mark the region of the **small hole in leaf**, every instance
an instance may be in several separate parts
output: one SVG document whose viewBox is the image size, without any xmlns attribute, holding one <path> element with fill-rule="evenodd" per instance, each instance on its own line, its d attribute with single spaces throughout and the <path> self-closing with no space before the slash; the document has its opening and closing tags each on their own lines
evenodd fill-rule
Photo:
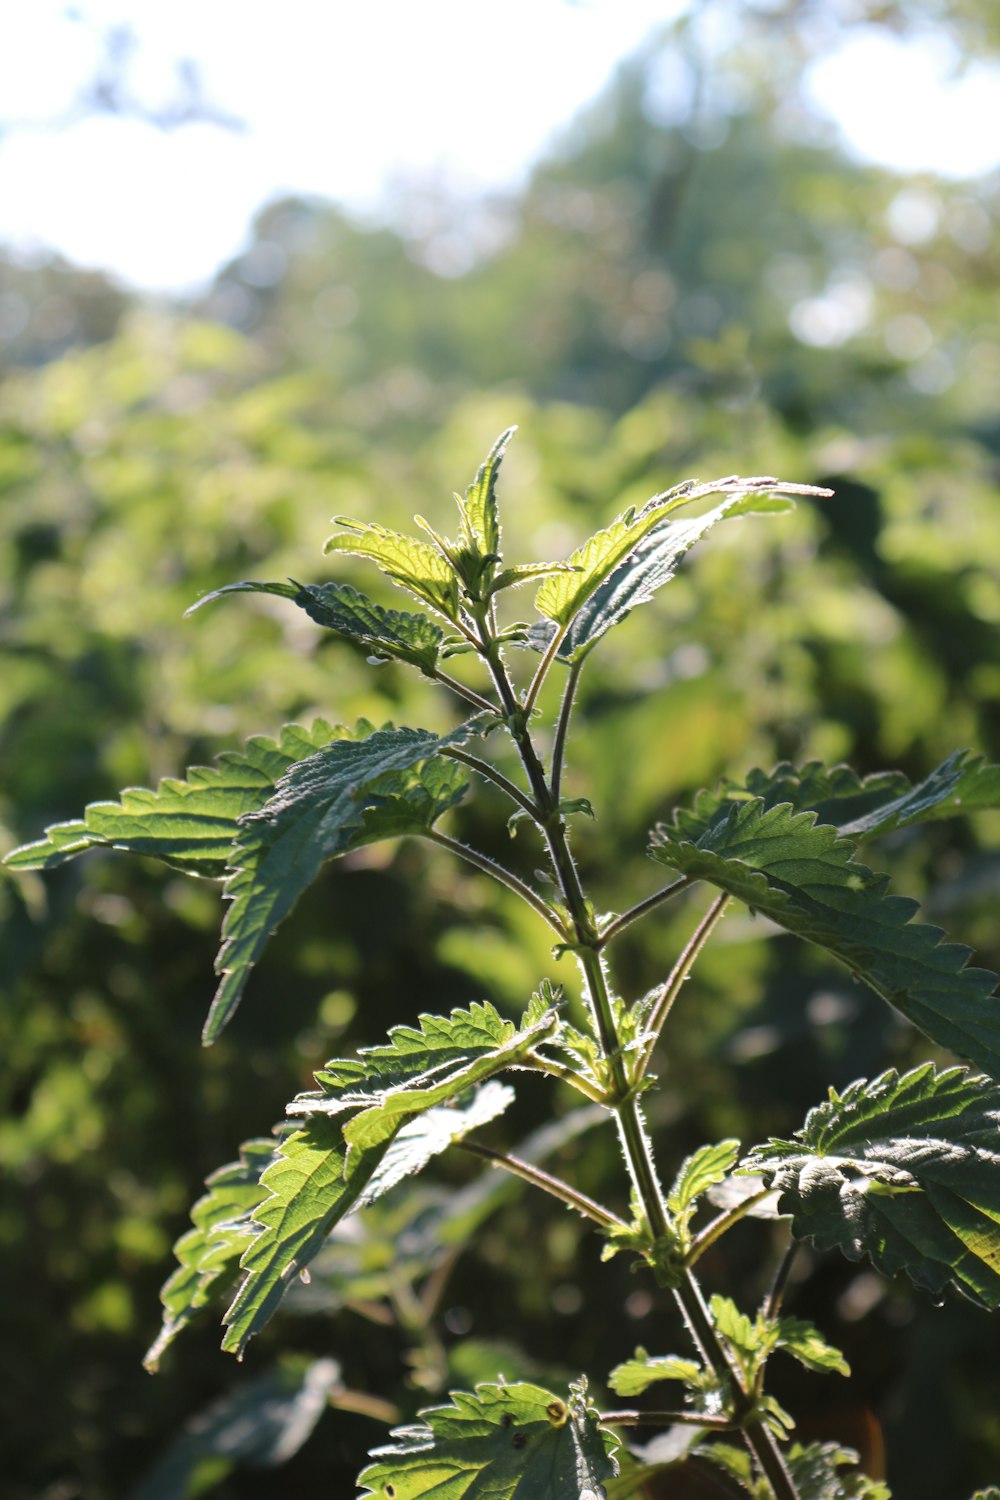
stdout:
<svg viewBox="0 0 1000 1500">
<path fill-rule="evenodd" d="M 384 1492 L 387 1500 L 394 1500 L 396 1493 L 395 1485 L 390 1484 L 386 1484 Z"/>
<path fill-rule="evenodd" d="M 512 1445 L 515 1450 L 521 1450 L 527 1445 L 527 1435 L 523 1432 L 516 1432 L 512 1440 Z"/>
</svg>

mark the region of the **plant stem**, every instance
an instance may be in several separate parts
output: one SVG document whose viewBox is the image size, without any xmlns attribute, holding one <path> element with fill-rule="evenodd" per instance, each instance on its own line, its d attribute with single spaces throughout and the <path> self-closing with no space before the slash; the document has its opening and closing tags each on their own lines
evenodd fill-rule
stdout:
<svg viewBox="0 0 1000 1500">
<path fill-rule="evenodd" d="M 564 762 L 566 738 L 580 675 L 585 658 L 580 658 L 570 666 L 562 698 L 554 736 L 550 777 L 552 794 L 558 806 L 561 794 L 561 781 Z"/>
<path fill-rule="evenodd" d="M 770 1320 L 778 1316 L 788 1279 L 795 1259 L 800 1248 L 800 1241 L 792 1240 L 780 1262 L 763 1308 L 764 1316 Z"/>
<path fill-rule="evenodd" d="M 553 636 L 540 661 L 527 692 L 524 702 L 525 715 L 530 715 L 542 685 L 564 639 L 569 626 L 556 626 Z"/>
<path fill-rule="evenodd" d="M 563 941 L 568 935 L 558 915 L 541 896 L 514 874 L 489 857 L 436 829 L 428 829 L 421 836 L 446 849 L 506 886 L 530 905 L 548 924 Z"/>
<path fill-rule="evenodd" d="M 715 927 L 723 915 L 730 899 L 727 893 L 721 893 L 713 902 L 701 920 L 678 958 L 653 1007 L 648 1022 L 649 1039 L 636 1070 L 636 1080 L 643 1078 L 648 1068 L 660 1034 L 675 1000 L 689 974 L 694 963 Z"/>
<path fill-rule="evenodd" d="M 723 1431 L 732 1431 L 735 1425 L 729 1418 L 686 1411 L 652 1411 L 625 1410 L 598 1413 L 597 1421 L 603 1426 L 638 1426 L 651 1425 L 664 1426 L 681 1424 Z"/>
<path fill-rule="evenodd" d="M 771 1189 L 763 1188 L 717 1216 L 694 1237 L 687 1258 L 688 1265 L 693 1265 L 710 1246 L 748 1213 L 752 1207 L 773 1194 Z"/>
<path fill-rule="evenodd" d="M 435 667 L 431 674 L 436 680 L 478 708 L 495 716 L 497 712 L 496 705 L 472 689 L 463 684 L 449 674 Z"/>
<path fill-rule="evenodd" d="M 389 1426 L 400 1421 L 403 1414 L 396 1405 L 368 1393 L 345 1389 L 333 1389 L 328 1398 L 328 1404 L 331 1408 L 355 1413 L 370 1417 L 376 1421 Z"/>
<path fill-rule="evenodd" d="M 578 1070 L 545 1057 L 536 1056 L 533 1061 L 529 1058 L 524 1059 L 517 1067 L 522 1068 L 532 1068 L 564 1082 L 573 1087 L 597 1104 L 604 1105 L 608 1103 L 606 1095 L 596 1086 L 587 1081 Z"/>
<path fill-rule="evenodd" d="M 623 1221 L 595 1201 L 554 1176 L 518 1157 L 497 1151 L 469 1140 L 461 1140 L 454 1142 L 460 1149 L 480 1157 L 536 1186 L 597 1223 L 606 1231 L 618 1229 L 624 1230 L 628 1227 Z"/>
<path fill-rule="evenodd" d="M 441 754 L 469 766 L 501 789 L 527 813 L 533 820 L 537 820 L 539 810 L 534 802 L 507 777 L 490 763 L 453 745 L 442 749 Z"/>
<path fill-rule="evenodd" d="M 682 877 L 657 891 L 614 919 L 600 934 L 600 948 L 605 947 L 630 925 L 660 905 L 687 889 L 695 883 L 692 878 Z"/>
</svg>

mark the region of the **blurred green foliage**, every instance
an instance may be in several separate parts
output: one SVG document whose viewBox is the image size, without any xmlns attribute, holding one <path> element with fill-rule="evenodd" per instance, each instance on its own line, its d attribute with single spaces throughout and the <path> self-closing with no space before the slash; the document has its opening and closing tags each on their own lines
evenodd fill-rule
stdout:
<svg viewBox="0 0 1000 1500">
<path fill-rule="evenodd" d="M 328 564 L 319 551 L 334 512 L 406 525 L 415 509 L 441 519 L 499 429 L 520 423 L 501 483 L 510 548 L 537 557 L 565 553 L 607 517 L 688 475 L 767 472 L 835 487 L 836 501 L 801 504 L 795 515 L 720 527 L 662 596 L 609 639 L 587 671 L 566 793 L 590 797 L 599 816 L 576 839 L 596 899 L 621 908 L 658 885 L 643 834 L 680 797 L 726 773 L 813 757 L 921 775 L 958 744 L 995 751 L 1000 707 L 1000 524 L 997 507 L 997 192 L 864 170 L 780 126 L 758 62 L 708 133 L 657 117 L 659 55 L 630 67 L 520 197 L 469 225 L 454 205 L 413 199 L 408 228 L 366 229 L 328 206 L 290 201 L 262 214 L 253 243 L 196 309 L 120 313 L 66 273 L 57 292 L 75 308 L 74 346 L 50 360 L 41 345 L 16 344 L 0 385 L 0 836 L 8 848 L 127 784 L 148 784 L 253 733 L 317 716 L 450 727 L 457 707 L 390 664 L 376 670 L 281 601 L 254 595 L 181 619 L 199 594 L 241 578 L 358 579 L 354 563 Z M 1 878 L 0 1251 L 4 1267 L 0 1468 L 12 1500 L 116 1500 L 137 1486 L 186 1419 L 270 1368 L 278 1346 L 338 1359 L 349 1388 L 377 1393 L 407 1414 L 448 1383 L 588 1369 L 600 1326 L 602 1369 L 660 1333 L 664 1311 L 618 1261 L 602 1267 L 580 1222 L 510 1191 L 450 1272 L 439 1340 L 364 1323 L 330 1291 L 280 1320 L 243 1373 L 218 1353 L 214 1328 L 195 1330 L 154 1381 L 139 1366 L 158 1321 L 157 1289 L 202 1178 L 270 1124 L 329 1054 L 380 1040 L 391 1024 L 486 996 L 515 1016 L 542 974 L 572 984 L 535 917 L 440 854 L 406 844 L 362 851 L 328 870 L 269 947 L 236 1023 L 210 1053 L 199 1048 L 220 910 L 217 889 L 99 853 L 45 880 Z M 750 1140 L 793 1129 L 829 1084 L 926 1055 L 926 1043 L 817 956 L 758 930 L 747 914 L 730 916 L 683 997 L 653 1124 L 665 1164 L 720 1134 Z M 865 1446 L 874 1474 L 884 1432 L 896 1456 L 888 1478 L 908 1500 L 963 1494 L 1000 1467 L 992 1325 L 960 1304 L 940 1309 L 855 1267 L 805 1257 L 793 1305 L 846 1350 L 856 1375 L 842 1411 L 798 1380 L 776 1393 L 815 1435 Z M 998 965 L 996 819 L 890 839 L 885 858 L 913 894 L 935 885 L 928 914 Z M 377 1429 L 368 1413 L 329 1412 L 286 1470 L 217 1475 L 222 1498 L 345 1491 Z M 644 925 L 624 950 L 617 981 L 631 997 L 661 977 L 694 919 L 691 906 Z M 525 836 L 510 845 L 499 800 L 487 788 L 453 815 L 462 836 L 530 872 L 539 855 Z M 598 1130 L 559 1147 L 564 1168 L 589 1192 L 614 1179 L 615 1143 Z M 758 1287 L 762 1229 L 749 1226 L 705 1272 L 713 1288 Z M 530 1084 L 498 1135 L 512 1142 L 543 1113 Z M 452 1188 L 476 1176 L 469 1162 L 444 1160 L 438 1177 Z M 462 1368 L 448 1367 L 453 1336 L 471 1331 Z M 406 1198 L 394 1234 L 423 1204 Z"/>
</svg>

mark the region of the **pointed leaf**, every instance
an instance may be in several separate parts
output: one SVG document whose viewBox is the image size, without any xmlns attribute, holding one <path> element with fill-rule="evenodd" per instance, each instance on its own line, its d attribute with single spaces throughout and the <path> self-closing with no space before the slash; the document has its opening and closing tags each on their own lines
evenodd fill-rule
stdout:
<svg viewBox="0 0 1000 1500">
<path fill-rule="evenodd" d="M 384 608 L 350 586 L 331 582 L 304 586 L 292 580 L 287 583 L 242 582 L 225 586 L 206 595 L 186 612 L 191 613 L 205 604 L 232 593 L 260 592 L 288 599 L 304 610 L 314 622 L 360 644 L 376 656 L 397 658 L 431 675 L 437 662 L 444 636 L 442 629 L 425 615 Z"/>
<path fill-rule="evenodd" d="M 506 449 L 517 428 L 512 426 L 499 436 L 466 492 L 464 501 L 459 501 L 462 518 L 462 537 L 466 546 L 481 556 L 499 555 L 501 536 L 495 490 L 498 475 Z"/>
<path fill-rule="evenodd" d="M 246 1142 L 240 1149 L 240 1159 L 217 1170 L 205 1182 L 209 1191 L 194 1204 L 191 1213 L 193 1227 L 178 1240 L 174 1250 L 180 1264 L 161 1289 L 163 1320 L 161 1331 L 143 1360 L 147 1370 L 157 1370 L 163 1352 L 197 1312 L 235 1280 L 242 1255 L 248 1241 L 247 1220 L 252 1209 L 267 1195 L 259 1180 L 268 1165 L 274 1160 L 279 1143 L 274 1137 Z"/>
<path fill-rule="evenodd" d="M 840 1351 L 828 1344 L 812 1323 L 805 1320 L 792 1317 L 783 1317 L 777 1320 L 777 1337 L 775 1348 L 784 1350 L 806 1368 L 819 1373 L 829 1372 L 849 1376 L 850 1368 Z"/>
<path fill-rule="evenodd" d="M 966 967 L 970 949 L 943 941 L 939 928 L 911 922 L 917 903 L 886 894 L 887 880 L 853 859 L 854 843 L 840 837 L 833 826 L 816 823 L 814 813 L 795 813 L 787 803 L 767 809 L 761 799 L 723 804 L 706 820 L 700 802 L 696 812 L 680 815 L 673 826 L 658 825 L 649 851 L 654 859 L 730 893 L 787 930 L 827 949 L 937 1042 L 1000 1077 L 1000 1003 L 992 996 L 997 977 L 985 970 Z"/>
<path fill-rule="evenodd" d="M 729 477 L 705 484 L 692 480 L 654 497 L 638 512 L 631 508 L 573 553 L 569 561 L 579 572 L 552 576 L 540 586 L 535 601 L 537 611 L 560 626 L 567 626 L 581 609 L 626 560 L 632 557 L 640 543 L 676 509 L 712 494 L 722 493 L 738 502 L 752 496 L 777 491 L 783 493 L 829 494 L 813 487 L 788 484 L 769 476 L 747 478 Z M 697 537 L 692 537 L 681 550 L 686 550 Z M 617 613 L 608 625 L 623 617 Z"/>
<path fill-rule="evenodd" d="M 667 1205 L 672 1216 L 686 1227 L 699 1198 L 712 1187 L 722 1182 L 734 1165 L 738 1156 L 740 1143 L 733 1138 L 718 1143 L 701 1147 L 683 1162 L 668 1196 Z"/>
<path fill-rule="evenodd" d="M 780 1207 L 792 1216 L 793 1232 L 826 1248 L 837 1247 L 853 1261 L 865 1255 L 887 1276 L 903 1270 L 915 1284 L 939 1295 L 950 1282 L 970 1298 L 995 1309 L 1000 1302 L 1000 1087 L 957 1066 L 940 1072 L 926 1064 L 903 1075 L 891 1069 L 872 1082 L 860 1080 L 811 1111 L 793 1141 L 775 1139 L 754 1149 L 742 1164 L 780 1191 Z"/>
<path fill-rule="evenodd" d="M 129 1500 L 182 1500 L 205 1491 L 204 1480 L 210 1473 L 215 1483 L 236 1467 L 277 1467 L 291 1459 L 308 1439 L 329 1404 L 330 1394 L 340 1386 L 340 1366 L 332 1359 L 307 1360 L 284 1360 L 267 1372 L 229 1392 L 196 1415 L 129 1496 Z"/>
<path fill-rule="evenodd" d="M 697 1389 L 703 1387 L 707 1378 L 714 1379 L 709 1371 L 695 1360 L 672 1355 L 651 1357 L 641 1348 L 636 1351 L 635 1357 L 618 1365 L 608 1376 L 609 1387 L 622 1397 L 632 1397 L 644 1393 L 652 1384 L 663 1381 L 679 1381 L 690 1387 Z"/>
<path fill-rule="evenodd" d="M 453 568 L 437 548 L 421 540 L 372 523 L 359 522 L 346 517 L 337 517 L 336 522 L 343 529 L 326 540 L 324 551 L 346 553 L 370 559 L 395 583 L 413 594 L 452 622 L 458 619 L 458 578 Z"/>
<path fill-rule="evenodd" d="M 604 1482 L 617 1474 L 617 1439 L 598 1427 L 596 1414 L 580 1388 L 574 1386 L 568 1402 L 537 1386 L 519 1383 L 476 1386 L 475 1394 L 453 1392 L 450 1405 L 420 1412 L 424 1423 L 394 1430 L 395 1443 L 372 1453 L 375 1461 L 358 1476 L 364 1500 L 416 1500 L 433 1495 L 434 1500 L 605 1500 Z"/>
<path fill-rule="evenodd" d="M 817 1442 L 806 1445 L 793 1444 L 787 1454 L 788 1467 L 800 1500 L 891 1500 L 890 1491 L 886 1485 L 857 1471 L 859 1456 L 855 1451 L 832 1442 L 822 1443 Z"/>
<path fill-rule="evenodd" d="M 250 971 L 271 934 L 328 859 L 376 840 L 424 831 L 463 795 L 467 785 L 454 762 L 428 762 L 443 746 L 464 743 L 475 733 L 477 721 L 470 721 L 445 737 L 427 731 L 388 727 L 355 739 L 342 738 L 289 768 L 264 806 L 240 821 L 225 893 L 231 904 L 223 926 L 223 943 L 215 964 L 222 977 L 203 1034 L 206 1043 L 215 1039 L 238 1005 Z"/>
<path fill-rule="evenodd" d="M 221 878 L 238 831 L 239 818 L 264 806 L 273 794 L 276 783 L 288 768 L 346 731 L 317 720 L 309 730 L 297 725 L 284 726 L 277 742 L 259 736 L 248 741 L 242 750 L 222 752 L 212 767 L 190 767 L 184 781 L 167 777 L 155 789 L 126 788 L 118 801 L 89 804 L 82 820 L 50 826 L 44 838 L 13 851 L 4 862 L 16 869 L 38 869 L 55 867 L 93 847 L 108 847 L 157 858 L 193 874 Z"/>
<path fill-rule="evenodd" d="M 338 1120 L 316 1115 L 281 1143 L 277 1154 L 259 1181 L 267 1195 L 249 1215 L 250 1238 L 239 1263 L 245 1277 L 225 1318 L 227 1329 L 222 1348 L 241 1356 L 251 1338 L 267 1324 L 293 1279 L 318 1253 L 333 1227 L 355 1209 L 370 1203 L 404 1177 L 421 1169 L 433 1156 L 507 1107 L 513 1091 L 489 1084 L 463 1108 L 441 1108 L 383 1137 L 372 1149 L 346 1151 Z"/>
</svg>

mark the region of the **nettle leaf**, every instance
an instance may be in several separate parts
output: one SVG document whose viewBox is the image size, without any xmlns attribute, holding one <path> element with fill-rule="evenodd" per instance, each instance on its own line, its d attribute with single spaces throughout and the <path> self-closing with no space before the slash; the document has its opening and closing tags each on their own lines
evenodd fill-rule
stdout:
<svg viewBox="0 0 1000 1500">
<path fill-rule="evenodd" d="M 289 1114 L 336 1114 L 348 1109 L 361 1109 L 343 1128 L 348 1145 L 364 1151 L 397 1131 L 404 1117 L 441 1103 L 502 1069 L 516 1065 L 552 1034 L 558 1023 L 555 1011 L 546 1011 L 522 1030 L 500 1016 L 490 1003 L 475 1003 L 469 1010 L 454 1010 L 449 1017 L 420 1016 L 419 1029 L 403 1025 L 391 1030 L 388 1044 L 363 1050 L 356 1060 L 334 1060 L 315 1075 L 321 1090 L 298 1096 L 289 1108 Z"/>
<path fill-rule="evenodd" d="M 237 1007 L 250 972 L 272 932 L 317 875 L 324 861 L 380 839 L 424 832 L 463 795 L 468 783 L 455 763 L 431 759 L 445 746 L 464 743 L 476 732 L 479 720 L 473 720 L 442 737 L 428 731 L 388 727 L 351 739 L 341 739 L 291 766 L 278 781 L 265 805 L 240 820 L 224 892 L 231 905 L 223 925 L 223 942 L 215 966 L 222 977 L 203 1034 L 205 1042 L 214 1041 Z"/>
<path fill-rule="evenodd" d="M 741 1165 L 780 1191 L 780 1208 L 792 1216 L 793 1233 L 824 1248 L 838 1248 L 852 1261 L 866 1256 L 886 1276 L 903 1270 L 916 1285 L 938 1296 L 949 1284 L 990 1309 L 1000 1304 L 1000 1087 L 959 1067 L 938 1071 L 929 1063 L 902 1075 L 891 1069 L 873 1081 L 860 1080 L 811 1111 L 793 1140 L 774 1139 L 754 1149 Z"/>
<path fill-rule="evenodd" d="M 794 811 L 786 802 L 768 809 L 760 798 L 723 804 L 706 818 L 701 809 L 679 816 L 673 826 L 659 825 L 652 835 L 651 857 L 693 878 L 702 879 L 733 895 L 789 931 L 828 950 L 935 1041 L 1000 1077 L 1000 1006 L 993 994 L 997 976 L 983 969 L 966 967 L 971 951 L 965 946 L 943 942 L 940 928 L 911 922 L 918 903 L 885 893 L 889 881 L 853 859 L 855 843 L 841 837 L 835 827 L 817 822 L 815 813 Z"/>
<path fill-rule="evenodd" d="M 329 1396 L 341 1386 L 340 1367 L 333 1359 L 285 1359 L 263 1374 L 233 1389 L 192 1418 L 138 1486 L 129 1492 L 129 1500 L 182 1500 L 205 1491 L 236 1467 L 264 1468 L 281 1466 L 294 1456 L 305 1443 L 329 1405 Z"/>
<path fill-rule="evenodd" d="M 1000 805 L 1000 766 L 986 764 L 981 756 L 970 759 L 968 751 L 956 751 L 915 787 L 901 771 L 880 772 L 861 779 L 851 767 L 841 765 L 830 769 L 815 761 L 798 768 L 784 762 L 770 773 L 753 769 L 744 782 L 723 781 L 715 792 L 699 792 L 691 812 L 678 812 L 676 825 L 695 839 L 722 806 L 758 797 L 768 809 L 787 802 L 796 812 L 814 811 L 820 823 L 835 825 L 843 836 L 859 840 L 893 831 L 900 827 Z"/>
<path fill-rule="evenodd" d="M 415 666 L 429 676 L 434 671 L 444 638 L 444 630 L 425 615 L 386 609 L 350 586 L 332 582 L 305 586 L 291 580 L 287 583 L 241 582 L 225 586 L 206 595 L 188 610 L 187 614 L 225 595 L 247 592 L 265 593 L 289 600 L 304 610 L 314 622 L 357 643 L 379 658 L 394 658 Z"/>
<path fill-rule="evenodd" d="M 792 1317 L 782 1317 L 776 1320 L 777 1336 L 774 1347 L 783 1350 L 808 1369 L 818 1373 L 837 1373 L 846 1377 L 850 1375 L 850 1367 L 840 1351 L 826 1341 L 813 1324 L 805 1320 Z"/>
<path fill-rule="evenodd" d="M 239 1262 L 244 1279 L 224 1319 L 227 1329 L 222 1348 L 241 1357 L 249 1340 L 269 1322 L 294 1277 L 306 1267 L 322 1247 L 332 1229 L 350 1213 L 375 1201 L 404 1177 L 420 1170 L 432 1157 L 508 1108 L 514 1091 L 490 1083 L 459 1105 L 429 1110 L 423 1119 L 398 1122 L 397 1129 L 366 1150 L 346 1149 L 339 1121 L 318 1114 L 286 1138 L 259 1181 L 266 1194 L 248 1217 L 249 1240 Z"/>
<path fill-rule="evenodd" d="M 682 1164 L 668 1195 L 667 1206 L 675 1222 L 675 1228 L 682 1233 L 687 1229 L 699 1199 L 711 1188 L 721 1183 L 736 1163 L 740 1146 L 739 1140 L 727 1139 L 719 1143 L 703 1146 L 686 1158 Z"/>
<path fill-rule="evenodd" d="M 231 1285 L 238 1273 L 240 1259 L 250 1238 L 247 1226 L 252 1209 L 267 1195 L 260 1182 L 265 1169 L 274 1161 L 279 1142 L 273 1137 L 246 1142 L 240 1149 L 239 1160 L 217 1170 L 205 1181 L 208 1192 L 194 1204 L 191 1211 L 192 1227 L 174 1246 L 179 1265 L 162 1288 L 163 1321 L 161 1331 L 143 1360 L 147 1369 L 155 1372 L 164 1351 L 198 1311 Z"/>
<path fill-rule="evenodd" d="M 618 1441 L 610 1432 L 602 1431 L 582 1385 L 573 1387 L 567 1401 L 533 1384 L 479 1384 L 473 1393 L 453 1392 L 450 1405 L 420 1412 L 423 1423 L 394 1430 L 395 1444 L 373 1451 L 374 1462 L 358 1476 L 364 1500 L 417 1500 L 432 1495 L 438 1500 L 605 1500 L 604 1482 L 616 1476 Z"/>
<path fill-rule="evenodd" d="M 622 1397 L 632 1397 L 644 1393 L 652 1384 L 663 1381 L 678 1381 L 695 1390 L 702 1390 L 717 1383 L 715 1375 L 695 1360 L 672 1355 L 650 1357 L 643 1348 L 638 1348 L 633 1359 L 620 1363 L 608 1376 L 609 1387 Z"/>
<path fill-rule="evenodd" d="M 266 805 L 282 775 L 293 765 L 346 731 L 318 719 L 309 730 L 298 725 L 284 726 L 277 741 L 262 737 L 251 738 L 241 750 L 223 752 L 212 767 L 190 767 L 184 781 L 167 777 L 155 789 L 126 788 L 118 801 L 89 804 L 81 820 L 51 826 L 43 839 L 15 850 L 4 860 L 11 868 L 23 870 L 53 868 L 92 848 L 105 847 L 158 858 L 188 873 L 217 878 L 223 876 L 241 817 Z"/>
<path fill-rule="evenodd" d="M 788 484 L 769 476 L 746 478 L 732 476 L 707 483 L 691 480 L 652 498 L 639 512 L 631 507 L 572 554 L 569 563 L 577 572 L 551 576 L 540 586 L 534 602 L 539 613 L 564 628 L 605 583 L 612 579 L 621 565 L 632 558 L 640 544 L 676 510 L 708 495 L 723 493 L 732 498 L 733 505 L 770 492 L 813 494 L 831 493 L 813 487 Z M 643 591 L 658 587 L 671 573 L 657 574 L 672 565 L 662 562 L 655 565 L 650 564 L 635 598 L 624 598 L 618 613 L 613 603 L 614 590 L 603 602 L 609 618 L 596 632 L 600 634 L 637 603 L 643 602 Z M 702 531 L 696 530 L 677 555 L 682 555 Z M 618 587 L 626 590 L 625 576 L 618 576 Z M 601 615 L 592 615 L 592 628 L 596 628 Z M 753 507 L 744 503 L 743 511 Z"/>
<path fill-rule="evenodd" d="M 352 554 L 372 560 L 391 580 L 423 601 L 451 622 L 456 622 L 459 615 L 458 577 L 447 559 L 436 547 L 421 540 L 372 523 L 360 522 L 347 517 L 336 517 L 335 522 L 342 529 L 327 539 L 323 551 Z"/>
<path fill-rule="evenodd" d="M 499 436 L 466 492 L 464 500 L 456 495 L 462 520 L 462 541 L 467 548 L 481 557 L 499 556 L 501 536 L 495 491 L 498 474 L 508 445 L 516 430 L 512 425 Z"/>
<path fill-rule="evenodd" d="M 805 1445 L 793 1444 L 786 1455 L 787 1465 L 800 1500 L 891 1500 L 891 1493 L 888 1487 L 858 1471 L 859 1456 L 857 1452 L 833 1442 L 818 1442 Z"/>
</svg>

